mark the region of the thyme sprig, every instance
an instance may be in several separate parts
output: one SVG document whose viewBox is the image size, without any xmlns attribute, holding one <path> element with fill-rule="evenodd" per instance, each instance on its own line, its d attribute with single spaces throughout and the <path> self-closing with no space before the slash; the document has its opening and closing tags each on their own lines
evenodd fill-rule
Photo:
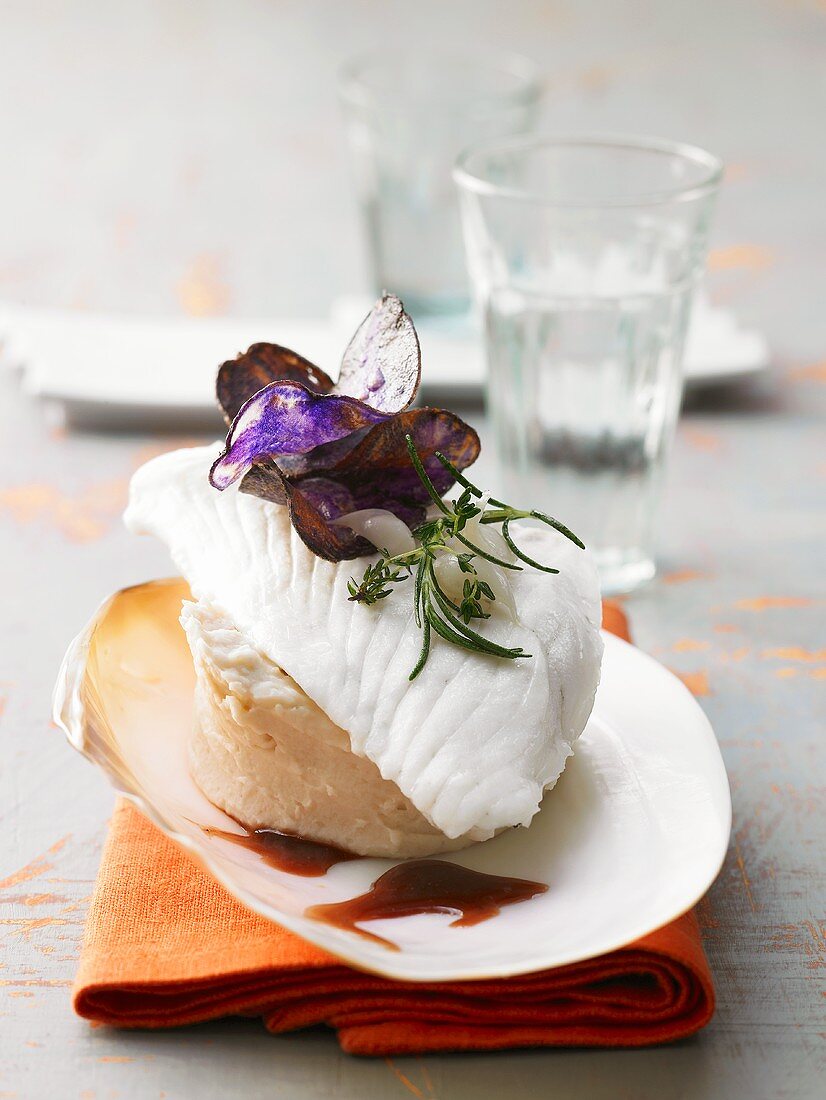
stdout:
<svg viewBox="0 0 826 1100">
<path fill-rule="evenodd" d="M 376 564 L 367 567 L 361 582 L 357 584 L 353 577 L 348 581 L 349 601 L 354 602 L 363 602 L 370 605 L 392 594 L 392 589 L 388 586 L 404 580 L 410 576 L 412 571 L 410 565 L 404 565 L 397 568 L 390 566 L 391 559 L 388 550 L 380 550 L 382 557 Z"/>
<path fill-rule="evenodd" d="M 515 520 L 533 518 L 555 529 L 584 550 L 584 544 L 570 530 L 554 518 L 535 510 L 518 510 L 499 500 L 488 497 L 459 471 L 439 451 L 434 454 L 463 489 L 453 502 L 442 499 L 424 468 L 411 436 L 407 434 L 405 443 L 418 476 L 440 514 L 420 525 L 413 533 L 418 545 L 410 551 L 391 556 L 387 550 L 380 551 L 380 559 L 366 568 L 360 582 L 353 578 L 348 581 L 349 601 L 372 605 L 392 594 L 396 585 L 414 577 L 414 620 L 422 632 L 422 643 L 418 659 L 408 678 L 412 681 L 421 672 L 429 655 L 434 632 L 446 641 L 468 650 L 512 660 L 532 657 L 520 647 L 505 647 L 482 635 L 470 625 L 473 620 L 491 618 L 482 601 L 495 602 L 495 594 L 489 583 L 480 577 L 474 561 L 480 558 L 506 569 L 521 572 L 523 565 L 495 556 L 487 547 L 477 545 L 464 533 L 469 521 L 478 517 L 478 523 L 498 525 L 504 542 L 518 561 L 544 572 L 554 574 L 560 571 L 535 560 L 521 550 L 510 533 L 509 524 Z M 438 578 L 436 563 L 443 554 L 455 554 L 460 571 L 465 575 L 460 602 L 455 602 L 444 589 Z M 455 541 L 466 547 L 468 551 L 456 554 Z"/>
</svg>

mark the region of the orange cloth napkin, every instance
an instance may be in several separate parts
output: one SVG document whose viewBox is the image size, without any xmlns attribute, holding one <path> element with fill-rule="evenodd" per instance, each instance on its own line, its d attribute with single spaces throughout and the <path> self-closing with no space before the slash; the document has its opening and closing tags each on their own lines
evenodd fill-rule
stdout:
<svg viewBox="0 0 826 1100">
<path fill-rule="evenodd" d="M 692 1034 L 708 1022 L 714 1011 L 714 989 L 693 912 L 620 950 L 576 964 L 507 979 L 425 984 L 392 981 L 352 970 L 327 953 L 243 907 L 125 801 L 117 803 L 89 915 L 73 1000 L 79 1015 L 112 1026 L 153 1028 L 172 1027 L 229 1015 L 261 1016 L 275 1033 L 322 1023 L 335 1028 L 343 1050 L 360 1055 L 388 1055 L 443 1050 L 481 1050 L 537 1046 L 639 1046 L 670 1041 Z M 628 638 L 627 621 L 618 606 L 605 604 L 605 628 Z"/>
</svg>

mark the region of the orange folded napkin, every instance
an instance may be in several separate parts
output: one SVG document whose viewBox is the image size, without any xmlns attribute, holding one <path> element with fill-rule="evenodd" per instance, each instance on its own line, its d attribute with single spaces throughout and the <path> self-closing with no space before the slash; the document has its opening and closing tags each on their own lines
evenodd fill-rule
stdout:
<svg viewBox="0 0 826 1100">
<path fill-rule="evenodd" d="M 167 1028 L 231 1015 L 262 1016 L 269 1031 L 279 1033 L 322 1023 L 335 1028 L 343 1050 L 360 1055 L 389 1055 L 441 1050 L 481 1050 L 537 1046 L 641 1046 L 683 1038 L 707 1024 L 714 1010 L 714 989 L 693 912 L 618 951 L 575 964 L 506 979 L 421 984 L 395 981 L 355 971 L 321 949 L 246 909 L 126 802 L 119 801 L 112 822 L 89 915 L 74 996 L 75 1011 L 88 1019 L 118 1027 Z M 618 606 L 605 604 L 605 628 L 628 638 L 626 619 Z"/>
</svg>

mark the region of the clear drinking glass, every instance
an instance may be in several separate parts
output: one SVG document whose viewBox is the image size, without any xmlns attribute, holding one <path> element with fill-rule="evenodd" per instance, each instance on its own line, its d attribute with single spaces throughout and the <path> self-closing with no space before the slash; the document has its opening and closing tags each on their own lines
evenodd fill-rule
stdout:
<svg viewBox="0 0 826 1100">
<path fill-rule="evenodd" d="M 534 125 L 542 90 L 537 71 L 531 62 L 519 57 L 423 51 L 402 52 L 387 50 L 354 61 L 342 72 L 340 87 L 367 240 L 374 292 L 388 289 L 400 296 L 413 316 L 450 315 L 467 311 L 469 299 L 456 197 L 450 174 L 459 151 L 471 143 L 526 132 Z"/>
<path fill-rule="evenodd" d="M 487 397 L 507 499 L 554 513 L 577 532 L 595 554 L 605 591 L 628 591 L 654 575 L 653 524 L 658 493 L 682 394 L 681 358 L 694 286 L 703 268 L 713 202 L 723 170 L 719 159 L 700 149 L 656 140 L 599 137 L 540 141 L 522 140 L 481 145 L 460 155 L 454 175 L 459 190 L 468 265 L 484 328 L 488 376 Z"/>
</svg>

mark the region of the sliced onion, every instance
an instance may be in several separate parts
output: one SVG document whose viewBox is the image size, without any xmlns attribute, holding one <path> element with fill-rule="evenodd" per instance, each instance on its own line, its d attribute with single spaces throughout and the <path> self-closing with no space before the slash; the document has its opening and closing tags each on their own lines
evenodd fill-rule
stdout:
<svg viewBox="0 0 826 1100">
<path fill-rule="evenodd" d="M 517 560 L 501 534 L 491 526 L 481 524 L 479 515 L 468 521 L 463 532 L 464 536 L 471 542 L 502 560 L 515 564 Z M 479 504 L 483 509 L 487 502 L 487 493 Z"/>
<path fill-rule="evenodd" d="M 510 582 L 504 569 L 476 555 L 472 562 L 478 579 L 484 581 L 489 585 L 495 596 L 493 601 L 483 596 L 480 601 L 485 611 L 516 621 L 516 607 Z M 456 555 L 442 555 L 435 561 L 434 568 L 439 585 L 452 601 L 460 605 L 463 595 L 464 583 L 466 579 L 473 579 L 473 575 L 461 571 Z M 458 552 L 467 552 L 467 548 L 457 543 Z"/>
<path fill-rule="evenodd" d="M 332 522 L 338 525 L 345 526 L 370 542 L 380 550 L 387 550 L 390 556 L 406 553 L 416 548 L 416 543 L 407 525 L 399 518 L 391 512 L 383 509 L 364 509 L 343 515 Z"/>
</svg>

